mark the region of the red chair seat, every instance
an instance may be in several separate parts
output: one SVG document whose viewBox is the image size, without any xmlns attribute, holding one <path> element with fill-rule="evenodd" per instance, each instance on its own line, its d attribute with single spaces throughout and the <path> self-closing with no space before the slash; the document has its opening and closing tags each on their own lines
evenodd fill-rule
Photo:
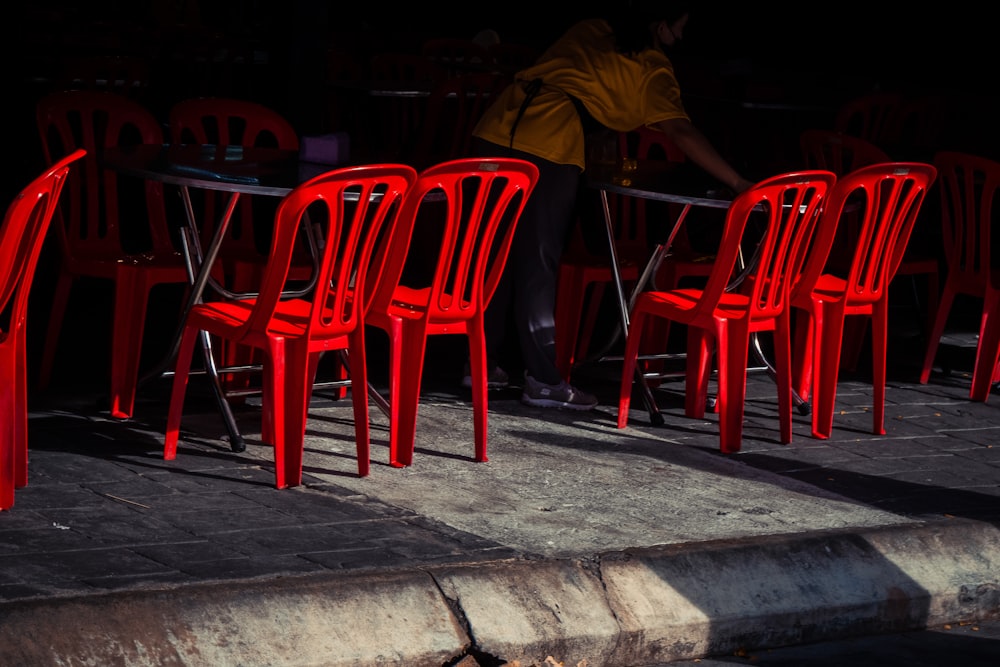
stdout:
<svg viewBox="0 0 1000 667">
<path fill-rule="evenodd" d="M 416 179 L 415 169 L 404 165 L 373 165 L 331 171 L 301 184 L 282 199 L 275 217 L 275 231 L 259 294 L 255 299 L 197 304 L 192 309 L 185 324 L 177 359 L 166 428 L 164 459 L 176 458 L 183 403 L 193 352 L 202 332 L 259 351 L 263 357 L 262 439 L 274 447 L 276 488 L 300 485 L 307 412 L 317 365 L 323 352 L 348 350 L 359 476 L 370 473 L 370 447 L 367 376 L 364 331 L 364 293 L 373 250 L 383 225 L 392 225 L 406 191 Z M 282 299 L 302 218 L 309 212 L 311 220 L 322 220 L 325 243 L 315 289 L 309 298 Z M 349 191 L 357 196 L 358 205 L 343 205 Z"/>
<path fill-rule="evenodd" d="M 789 290 L 797 279 L 817 227 L 822 204 L 836 177 L 829 171 L 809 171 L 783 174 L 764 180 L 734 198 L 727 211 L 723 235 L 711 274 L 704 287 L 642 292 L 636 301 L 626 343 L 620 391 L 617 424 L 620 429 L 627 425 L 632 387 L 642 337 L 649 319 L 661 318 L 688 325 L 685 414 L 696 419 L 704 416 L 713 354 L 717 345 L 720 451 L 730 454 L 741 449 L 747 366 L 751 332 L 774 331 L 781 442 L 791 442 L 792 396 Z M 753 279 L 744 281 L 736 292 L 728 290 L 750 216 L 764 216 L 764 232 L 758 242 Z"/>
<path fill-rule="evenodd" d="M 848 315 L 862 315 L 871 318 L 873 327 L 873 433 L 884 434 L 884 415 L 888 318 L 888 289 L 901 261 L 925 196 L 936 175 L 935 167 L 920 163 L 889 162 L 863 167 L 840 177 L 823 210 L 823 235 L 817 238 L 813 254 L 792 294 L 792 305 L 803 312 L 804 317 L 797 320 L 797 349 L 796 391 L 804 398 L 813 395 L 812 432 L 816 438 L 828 438 L 831 434 L 845 320 Z M 855 246 L 846 279 L 827 273 L 829 253 L 837 226 L 848 218 L 857 225 Z"/>
<path fill-rule="evenodd" d="M 395 232 L 384 248 L 377 265 L 379 278 L 365 322 L 386 331 L 390 341 L 390 464 L 399 467 L 411 465 L 415 447 L 416 425 L 422 375 L 428 335 L 464 335 L 469 345 L 474 423 L 475 461 L 487 461 L 487 364 L 483 315 L 501 276 L 520 213 L 538 178 L 538 169 L 528 161 L 509 158 L 473 158 L 448 161 L 423 170 L 403 205 Z M 435 268 L 425 285 L 407 286 L 399 284 L 410 253 L 413 229 L 424 210 L 443 215 L 444 223 Z M 429 201 L 429 195 L 442 195 L 447 201 Z"/>
</svg>

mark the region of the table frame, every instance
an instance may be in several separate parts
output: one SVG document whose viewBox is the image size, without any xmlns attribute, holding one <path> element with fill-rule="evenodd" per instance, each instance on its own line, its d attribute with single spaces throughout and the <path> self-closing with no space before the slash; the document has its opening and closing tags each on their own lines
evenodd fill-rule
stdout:
<svg viewBox="0 0 1000 667">
<path fill-rule="evenodd" d="M 587 186 L 598 190 L 600 199 L 620 320 L 621 334 L 628 336 L 631 311 L 638 296 L 652 280 L 660 264 L 667 255 L 674 240 L 692 207 L 728 209 L 733 195 L 721 187 L 712 189 L 705 186 L 705 182 L 696 183 L 680 178 L 676 189 L 670 192 L 642 179 L 644 165 L 648 171 L 653 162 L 626 158 L 613 165 L 602 165 L 591 171 Z M 626 295 L 616 248 L 615 233 L 608 197 L 609 193 L 655 201 L 683 205 L 671 227 L 666 240 L 655 245 L 630 295 Z M 664 421 L 641 368 L 636 367 L 636 378 L 652 425 L 663 425 Z M 773 377 L 774 368 L 764 354 L 756 334 L 751 335 L 752 352 L 762 365 L 758 370 L 767 370 Z M 659 165 L 658 173 L 666 178 L 672 173 L 680 174 L 685 167 Z M 802 414 L 809 414 L 810 405 L 793 391 L 793 399 Z M 745 272 L 734 280 L 730 287 L 735 287 L 744 276 Z M 602 357 L 614 342 L 613 338 L 598 357 Z M 670 357 L 684 358 L 684 353 Z M 739 263 L 744 264 L 741 253 Z"/>
<path fill-rule="evenodd" d="M 336 167 L 311 163 L 299 163 L 297 152 L 274 149 L 258 149 L 214 146 L 186 147 L 193 151 L 222 153 L 224 160 L 228 150 L 238 151 L 241 156 L 258 154 L 296 167 L 295 177 L 288 176 L 288 182 L 267 183 L 252 176 L 227 174 L 222 170 L 179 167 L 162 158 L 164 152 L 178 147 L 164 146 L 144 146 L 128 149 L 110 149 L 102 158 L 103 166 L 134 177 L 151 180 L 178 187 L 185 216 L 185 225 L 181 230 L 181 249 L 188 272 L 191 289 L 169 351 L 165 358 L 138 380 L 139 385 L 171 373 L 169 369 L 177 354 L 187 317 L 195 305 L 202 302 L 207 286 L 230 299 L 251 298 L 256 294 L 237 294 L 226 289 L 211 276 L 211 268 L 215 262 L 241 194 L 284 197 L 300 183 Z M 245 451 L 245 441 L 240 433 L 225 390 L 219 377 L 220 372 L 246 370 L 246 368 L 218 368 L 213 357 L 210 336 L 202 331 L 201 339 L 206 373 L 210 379 L 212 390 L 230 438 L 231 449 L 235 452 Z M 203 251 L 200 239 L 200 227 L 191 199 L 191 188 L 208 191 L 229 192 L 229 196 L 208 247 Z M 389 414 L 389 403 L 369 384 L 368 395 L 385 414 Z M 318 256 L 316 237 L 307 223 L 307 237 L 315 260 Z M 291 297 L 307 293 L 315 284 L 311 283 L 300 290 L 287 293 Z M 348 381 L 334 381 L 331 385 L 344 385 Z"/>
</svg>

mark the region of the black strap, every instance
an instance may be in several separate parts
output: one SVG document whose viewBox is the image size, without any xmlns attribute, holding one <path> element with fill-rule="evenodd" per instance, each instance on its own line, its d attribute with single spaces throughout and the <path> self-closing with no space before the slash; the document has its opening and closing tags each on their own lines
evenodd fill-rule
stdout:
<svg viewBox="0 0 1000 667">
<path fill-rule="evenodd" d="M 541 89 L 543 83 L 541 78 L 536 78 L 522 85 L 526 96 L 519 108 L 516 116 L 509 133 L 510 139 L 510 149 L 513 149 L 514 138 L 517 127 L 527 108 L 531 102 Z"/>
<path fill-rule="evenodd" d="M 588 111 L 583 103 L 576 97 L 566 93 L 567 97 L 571 100 L 575 107 L 579 116 L 584 135 L 586 136 L 608 129 L 607 127 L 595 119 L 592 114 Z"/>
<path fill-rule="evenodd" d="M 526 95 L 519 108 L 509 134 L 510 138 L 509 148 L 513 149 L 514 138 L 516 130 L 527 108 L 541 89 L 543 82 L 541 78 L 536 78 L 522 85 Z M 579 116 L 584 135 L 590 135 L 607 129 L 605 125 L 596 120 L 577 97 L 564 93 L 572 102 Z"/>
</svg>

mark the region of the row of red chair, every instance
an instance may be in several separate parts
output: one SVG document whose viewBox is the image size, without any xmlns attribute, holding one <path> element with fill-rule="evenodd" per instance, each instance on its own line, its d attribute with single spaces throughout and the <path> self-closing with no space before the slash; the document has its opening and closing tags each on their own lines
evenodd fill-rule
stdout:
<svg viewBox="0 0 1000 667">
<path fill-rule="evenodd" d="M 926 212 L 922 220 L 938 219 L 941 224 L 923 228 L 940 244 L 928 243 L 940 253 L 923 256 L 908 246 L 899 263 L 896 276 L 923 276 L 927 282 L 925 348 L 919 379 L 922 384 L 929 381 L 941 342 L 952 317 L 956 298 L 964 296 L 979 300 L 983 303 L 972 386 L 970 397 L 985 402 L 993 383 L 999 382 L 997 335 L 995 289 L 992 230 L 1000 213 L 1000 208 L 995 206 L 1000 187 L 1000 163 L 984 156 L 953 150 L 940 150 L 931 158 L 938 171 L 937 191 L 939 210 Z M 908 108 L 897 95 L 885 93 L 866 96 L 845 107 L 842 116 L 843 130 L 807 130 L 800 137 L 803 153 L 811 167 L 829 169 L 839 174 L 870 164 L 889 161 L 889 156 L 872 141 L 847 133 L 847 119 L 857 117 L 865 121 L 856 131 L 864 129 L 875 139 L 885 140 L 885 134 L 875 130 Z M 842 270 L 849 265 L 853 244 L 859 232 L 853 219 L 848 218 L 831 253 L 830 262 Z M 862 329 L 855 327 L 847 353 L 852 367 L 861 346 Z"/>
<path fill-rule="evenodd" d="M 781 442 L 790 442 L 793 387 L 804 398 L 813 395 L 812 430 L 814 437 L 830 437 L 844 320 L 847 315 L 865 315 L 872 318 L 875 398 L 873 431 L 884 434 L 884 406 L 888 284 L 897 269 L 926 193 L 936 177 L 936 169 L 930 164 L 894 162 L 867 166 L 842 176 L 823 170 L 793 172 L 766 179 L 735 198 L 728 209 L 721 243 L 705 287 L 642 292 L 634 307 L 626 348 L 619 400 L 618 427 L 626 426 L 635 369 L 647 318 L 663 318 L 688 325 L 685 414 L 697 418 L 704 415 L 713 355 L 717 344 L 720 450 L 735 453 L 741 446 L 748 351 L 752 332 L 773 331 Z M 827 272 L 827 262 L 836 231 L 847 215 L 856 219 L 859 234 L 847 276 Z M 763 227 L 755 254 L 755 270 L 735 289 L 729 289 L 744 234 L 754 216 Z M 793 308 L 799 313 L 794 358 L 791 322 Z"/>
<path fill-rule="evenodd" d="M 607 257 L 587 249 L 578 224 L 561 261 L 557 305 L 557 365 L 568 382 L 576 360 L 588 356 L 605 286 L 613 280 Z M 893 160 L 890 156 L 870 141 L 837 130 L 806 129 L 799 136 L 803 169 L 828 170 L 840 176 L 860 167 Z M 621 276 L 625 284 L 633 284 L 651 253 L 648 227 L 656 223 L 648 219 L 646 200 L 613 195 L 609 199 Z M 674 239 L 669 253 L 660 266 L 655 282 L 662 288 L 673 288 L 708 276 L 714 256 L 710 251 L 696 251 L 687 235 L 688 224 L 683 224 Z M 684 162 L 686 158 L 662 133 L 643 127 L 628 133 L 620 133 L 620 158 L 659 159 L 674 163 Z M 897 275 L 926 280 L 926 299 L 921 310 L 926 314 L 925 330 L 930 331 L 937 305 L 939 286 L 939 262 L 936 256 L 924 256 L 909 247 L 897 271 Z M 856 221 L 848 218 L 839 229 L 830 253 L 831 268 L 844 273 L 851 260 L 858 233 Z M 861 350 L 865 330 L 851 322 L 846 336 L 845 367 L 854 368 Z M 662 336 L 669 334 L 669 326 L 663 326 Z"/>
<path fill-rule="evenodd" d="M 50 384 L 72 287 L 83 276 L 113 281 L 115 292 L 111 335 L 110 411 L 116 419 L 133 416 L 135 393 L 151 291 L 158 285 L 188 285 L 188 272 L 170 230 L 162 183 L 144 182 L 138 200 L 128 198 L 131 179 L 119 179 L 114 172 L 100 168 L 99 155 L 104 148 L 135 144 L 162 144 L 166 139 L 160 122 L 146 107 L 126 97 L 102 91 L 64 91 L 47 95 L 37 103 L 37 122 L 46 161 L 51 164 L 78 147 L 88 151 L 79 170 L 72 174 L 65 199 L 58 212 L 59 270 L 39 371 L 38 385 L 41 390 Z M 292 125 L 275 111 L 254 102 L 220 98 L 199 98 L 180 101 L 169 111 L 169 140 L 174 143 L 262 146 L 298 150 L 299 139 Z M 253 197 L 243 196 L 222 250 L 220 270 L 231 290 L 246 291 L 260 280 L 268 241 L 255 232 Z M 206 195 L 200 203 L 204 242 L 211 238 L 222 204 L 218 196 Z M 311 259 L 301 250 L 292 269 L 299 275 L 313 271 Z M 228 362 L 237 360 L 227 348 Z"/>
<path fill-rule="evenodd" d="M 46 160 L 49 164 L 77 147 L 87 150 L 83 168 L 75 175 L 59 215 L 61 262 L 39 371 L 38 388 L 48 387 L 54 369 L 60 334 L 73 286 L 80 277 L 96 277 L 114 282 L 115 290 L 111 343 L 110 410 L 115 418 L 132 417 L 150 295 L 156 285 L 187 285 L 187 270 L 170 232 L 162 184 L 145 182 L 141 206 L 125 209 L 125 180 L 100 167 L 97 159 L 102 149 L 132 143 L 160 144 L 164 142 L 272 147 L 290 150 L 299 148 L 299 139 L 292 125 L 277 112 L 251 101 L 222 98 L 196 98 L 178 102 L 169 110 L 167 136 L 155 116 L 138 102 L 112 93 L 97 91 L 66 91 L 49 94 L 37 103 L 37 121 Z M 429 100 L 439 120 L 425 122 L 426 129 L 441 127 L 456 131 L 445 139 L 426 133 L 417 150 L 424 158 L 417 168 L 467 154 L 471 124 L 495 90 L 493 77 L 487 85 L 480 85 L 479 74 L 453 79 Z M 260 280 L 270 239 L 259 237 L 258 229 L 271 229 L 260 220 L 273 217 L 273 207 L 260 214 L 260 203 L 249 196 L 242 196 L 222 250 L 219 271 L 232 291 L 246 291 Z M 217 193 L 207 193 L 199 203 L 204 242 L 214 234 L 213 224 L 224 204 Z M 302 243 L 296 249 L 291 270 L 296 277 L 313 271 L 313 259 Z M 224 363 L 232 367 L 252 360 L 237 345 L 223 347 Z M 127 242 L 129 235 L 142 239 L 134 246 Z M 469 94 L 465 81 L 476 88 L 476 95 Z"/>
<path fill-rule="evenodd" d="M 196 304 L 186 321 L 176 367 L 166 430 L 164 458 L 175 459 L 185 389 L 194 348 L 201 332 L 262 351 L 264 361 L 262 440 L 274 446 L 276 487 L 300 485 L 307 411 L 320 355 L 332 351 L 347 351 L 354 413 L 359 476 L 370 473 L 368 400 L 364 327 L 369 324 L 387 331 L 390 341 L 390 465 L 402 467 L 412 463 L 419 396 L 427 336 L 459 333 L 468 339 L 473 385 L 475 460 L 487 461 L 487 368 L 483 314 L 500 278 L 518 218 L 538 178 L 538 169 L 526 161 L 506 158 L 474 158 L 445 162 L 418 172 L 403 164 L 384 164 L 337 169 L 302 183 L 282 199 L 276 214 L 274 236 L 257 298 Z M 295 240 L 304 215 L 324 221 L 323 250 L 316 287 L 309 298 L 280 299 L 289 274 Z M 433 276 L 424 285 L 405 285 L 402 279 L 416 223 L 429 216 L 441 221 L 443 230 Z"/>
<path fill-rule="evenodd" d="M 476 460 L 486 460 L 486 369 L 481 315 L 498 281 L 519 213 L 537 178 L 537 168 L 519 160 L 472 160 L 444 163 L 419 173 L 405 165 L 380 165 L 334 171 L 300 186 L 281 201 L 274 218 L 274 231 L 264 255 L 247 238 L 231 240 L 248 251 L 238 258 L 252 268 L 225 268 L 230 280 L 259 292 L 257 299 L 202 304 L 193 310 L 185 325 L 170 409 L 165 456 L 175 456 L 181 407 L 193 348 L 199 331 L 207 331 L 235 345 L 260 350 L 265 360 L 263 438 L 275 445 L 277 486 L 299 484 L 306 410 L 319 355 L 328 350 L 347 351 L 357 424 L 359 474 L 369 473 L 364 327 L 367 322 L 390 331 L 392 372 L 390 462 L 403 467 L 412 461 L 425 336 L 442 333 L 464 333 L 469 337 L 474 384 Z M 113 342 L 112 411 L 117 417 L 130 415 L 150 287 L 166 281 L 188 284 L 189 276 L 167 233 L 162 186 L 146 182 L 142 193 L 154 246 L 135 253 L 122 243 L 118 204 L 119 184 L 113 172 L 101 169 L 96 157 L 103 148 L 129 142 L 162 144 L 158 123 L 139 104 L 114 94 L 77 91 L 49 95 L 38 104 L 38 121 L 47 159 L 56 162 L 60 153 L 86 146 L 72 155 L 82 166 L 68 176 L 64 207 L 48 206 L 46 214 L 57 217 L 63 256 L 42 370 L 47 378 L 71 283 L 77 276 L 92 275 L 114 279 L 117 293 Z M 288 149 L 296 139 L 292 131 L 250 104 L 227 101 L 225 113 L 207 99 L 179 103 L 170 116 L 172 135 L 177 142 L 259 144 L 259 136 Z M 323 204 L 328 210 L 314 219 L 326 220 L 324 255 L 319 264 L 319 286 L 312 299 L 278 299 L 285 280 L 298 278 L 295 252 L 301 218 Z M 431 214 L 447 221 L 434 281 L 422 289 L 399 284 L 415 222 Z M 342 206 L 345 190 L 361 189 L 360 201 L 379 200 L 379 206 Z M 368 290 L 363 279 L 374 253 L 379 281 Z M 19 469 L 26 471 L 26 456 L 19 455 Z M 205 200 L 209 220 L 215 203 Z M 23 407 L 25 391 L 14 392 Z M 375 247 L 376 238 L 386 238 L 384 246 Z M 22 427 L 16 439 L 27 441 Z M 24 363 L 17 365 L 23 381 Z"/>
</svg>

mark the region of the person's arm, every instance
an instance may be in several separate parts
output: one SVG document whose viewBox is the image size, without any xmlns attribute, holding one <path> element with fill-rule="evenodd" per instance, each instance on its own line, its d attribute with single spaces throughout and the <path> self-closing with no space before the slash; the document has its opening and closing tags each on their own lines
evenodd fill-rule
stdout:
<svg viewBox="0 0 1000 667">
<path fill-rule="evenodd" d="M 718 152 L 703 133 L 699 130 L 688 119 L 678 118 L 659 122 L 656 125 L 688 158 L 714 177 L 737 193 L 742 192 L 754 184 L 740 175 Z"/>
</svg>

